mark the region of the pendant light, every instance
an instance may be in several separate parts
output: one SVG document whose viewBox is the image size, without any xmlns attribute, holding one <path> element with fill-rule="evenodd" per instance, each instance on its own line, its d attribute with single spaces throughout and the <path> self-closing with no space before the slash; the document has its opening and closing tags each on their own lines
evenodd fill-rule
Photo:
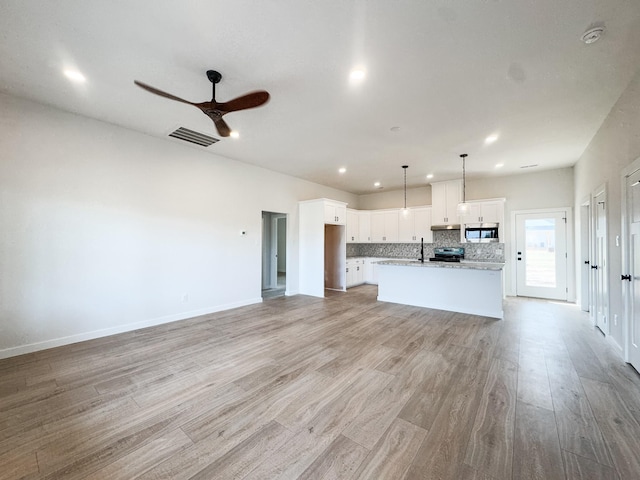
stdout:
<svg viewBox="0 0 640 480">
<path fill-rule="evenodd" d="M 462 198 L 462 202 L 457 205 L 457 211 L 458 217 L 463 217 L 468 215 L 470 210 L 470 204 L 466 202 L 466 160 L 467 154 L 461 154 L 463 169 L 463 183 Z"/>
<path fill-rule="evenodd" d="M 407 215 L 408 214 L 407 203 L 407 182 L 406 177 L 407 179 L 407 171 L 408 165 L 403 165 L 402 167 L 404 171 L 404 207 L 402 210 L 403 215 Z"/>
</svg>

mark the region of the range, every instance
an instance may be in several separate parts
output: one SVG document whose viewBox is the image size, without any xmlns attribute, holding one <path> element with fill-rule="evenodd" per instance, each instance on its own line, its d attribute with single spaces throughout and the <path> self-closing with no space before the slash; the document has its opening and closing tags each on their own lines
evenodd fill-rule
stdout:
<svg viewBox="0 0 640 480">
<path fill-rule="evenodd" d="M 434 248 L 434 257 L 429 258 L 430 261 L 451 262 L 460 262 L 461 259 L 464 259 L 464 248 L 458 247 L 442 247 L 440 248 Z"/>
</svg>

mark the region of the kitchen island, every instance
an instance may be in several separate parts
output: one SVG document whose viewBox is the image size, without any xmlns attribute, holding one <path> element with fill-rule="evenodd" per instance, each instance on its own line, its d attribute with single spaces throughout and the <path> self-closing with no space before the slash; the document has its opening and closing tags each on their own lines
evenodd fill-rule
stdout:
<svg viewBox="0 0 640 480">
<path fill-rule="evenodd" d="M 425 262 L 406 260 L 391 260 L 378 262 L 378 300 L 382 301 L 491 317 L 496 318 L 503 318 L 503 263 L 462 261 L 458 263 L 452 262 Z"/>
</svg>

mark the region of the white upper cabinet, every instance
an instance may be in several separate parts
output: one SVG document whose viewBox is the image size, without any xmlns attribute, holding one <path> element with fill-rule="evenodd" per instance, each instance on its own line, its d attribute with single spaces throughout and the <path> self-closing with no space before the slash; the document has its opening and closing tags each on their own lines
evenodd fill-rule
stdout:
<svg viewBox="0 0 640 480">
<path fill-rule="evenodd" d="M 399 210 L 389 210 L 387 211 L 375 211 L 371 212 L 371 242 L 375 243 L 398 242 L 399 232 Z"/>
<path fill-rule="evenodd" d="M 469 202 L 470 206 L 469 212 L 462 220 L 463 223 L 503 223 L 504 219 L 504 200 L 490 200 L 486 201 L 475 201 Z"/>
<path fill-rule="evenodd" d="M 359 232 L 359 212 L 351 209 L 347 209 L 346 218 L 347 243 L 360 243 Z"/>
<path fill-rule="evenodd" d="M 399 215 L 399 237 L 398 241 L 402 243 L 420 243 L 422 238 L 427 243 L 432 243 L 433 239 L 431 228 L 431 208 L 427 207 L 422 207 L 418 208 L 411 208 L 406 211 L 400 210 Z"/>
<path fill-rule="evenodd" d="M 325 216 L 324 214 L 326 224 L 333 224 L 344 225 L 346 222 L 346 215 L 347 211 L 346 204 L 341 202 L 337 202 L 329 200 L 324 200 L 325 206 L 324 205 Z"/>
<path fill-rule="evenodd" d="M 452 181 L 440 182 L 432 183 L 432 218 L 431 220 L 433 225 L 448 225 L 459 224 L 460 220 L 457 215 L 457 206 L 462 200 L 462 180 L 454 180 Z"/>
<path fill-rule="evenodd" d="M 359 231 L 358 233 L 359 243 L 371 243 L 371 213 L 368 211 L 358 211 L 358 217 Z"/>
</svg>

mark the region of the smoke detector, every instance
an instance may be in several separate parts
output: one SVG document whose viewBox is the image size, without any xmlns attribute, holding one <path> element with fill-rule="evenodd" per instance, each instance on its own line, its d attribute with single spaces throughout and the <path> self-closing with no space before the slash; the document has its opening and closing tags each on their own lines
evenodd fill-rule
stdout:
<svg viewBox="0 0 640 480">
<path fill-rule="evenodd" d="M 581 40 L 586 44 L 590 44 L 594 43 L 599 40 L 604 33 L 604 27 L 596 27 L 588 30 L 582 35 Z"/>
</svg>

